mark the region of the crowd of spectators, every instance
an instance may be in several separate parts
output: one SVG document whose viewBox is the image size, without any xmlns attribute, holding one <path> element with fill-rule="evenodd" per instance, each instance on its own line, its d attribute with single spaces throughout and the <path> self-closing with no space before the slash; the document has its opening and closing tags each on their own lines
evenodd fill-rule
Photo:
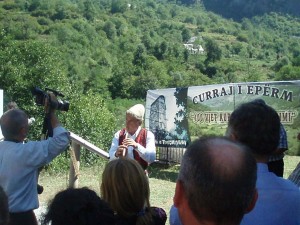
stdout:
<svg viewBox="0 0 300 225">
<path fill-rule="evenodd" d="M 169 219 L 171 225 L 181 224 L 188 225 L 236 225 L 240 224 L 275 225 L 287 224 L 292 225 L 300 225 L 300 213 L 299 164 L 287 180 L 270 171 L 268 167 L 269 159 L 278 148 L 282 126 L 278 115 L 274 109 L 263 102 L 258 100 L 244 103 L 237 107 L 231 115 L 225 137 L 202 137 L 195 140 L 187 147 L 182 159 Z M 110 150 L 111 160 L 107 163 L 103 172 L 100 187 L 100 195 L 88 188 L 68 188 L 57 193 L 49 203 L 46 213 L 42 217 L 41 225 L 165 225 L 167 220 L 167 214 L 164 209 L 157 206 L 152 206 L 150 202 L 150 188 L 147 167 L 153 160 L 155 153 L 153 146 L 154 137 L 152 133 L 141 127 L 145 109 L 139 104 L 130 108 L 126 113 L 126 127 L 115 134 Z M 0 120 L 4 141 L 0 141 L 0 225 L 38 225 L 33 209 L 38 208 L 37 178 L 38 168 L 48 163 L 67 148 L 69 141 L 69 134 L 66 129 L 62 127 L 55 114 L 53 108 L 49 110 L 54 135 L 46 140 L 23 142 L 28 133 L 28 118 L 24 111 L 14 108 L 4 113 Z"/>
</svg>

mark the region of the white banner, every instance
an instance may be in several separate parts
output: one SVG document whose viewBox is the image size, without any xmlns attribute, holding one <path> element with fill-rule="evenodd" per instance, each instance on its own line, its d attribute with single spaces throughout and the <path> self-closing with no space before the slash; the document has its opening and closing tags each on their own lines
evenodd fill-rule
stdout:
<svg viewBox="0 0 300 225">
<path fill-rule="evenodd" d="M 224 135 L 231 112 L 240 104 L 260 98 L 277 111 L 288 134 L 289 146 L 292 148 L 297 146 L 295 135 L 299 132 L 300 122 L 300 80 L 293 81 L 261 82 L 234 83 L 199 86 L 195 86 L 184 88 L 175 88 L 151 90 L 147 91 L 146 107 L 145 124 L 146 128 L 151 130 L 155 134 L 157 146 L 167 146 L 182 147 L 188 144 L 192 140 L 203 135 Z"/>
</svg>

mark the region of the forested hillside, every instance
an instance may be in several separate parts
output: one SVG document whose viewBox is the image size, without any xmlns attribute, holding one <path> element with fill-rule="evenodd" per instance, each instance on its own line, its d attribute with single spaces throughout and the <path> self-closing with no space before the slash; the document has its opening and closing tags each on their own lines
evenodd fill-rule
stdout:
<svg viewBox="0 0 300 225">
<path fill-rule="evenodd" d="M 5 90 L 5 102 L 14 100 L 32 115 L 36 115 L 43 110 L 35 106 L 30 90 L 32 86 L 47 87 L 61 90 L 71 101 L 71 110 L 62 115 L 69 128 L 101 147 L 107 148 L 114 130 L 123 124 L 123 109 L 134 102 L 144 101 L 147 89 L 151 89 L 234 82 L 300 79 L 300 18 L 282 13 L 273 12 L 236 21 L 224 18 L 207 10 L 201 2 L 185 1 L 123 0 L 0 0 L 0 88 Z"/>
<path fill-rule="evenodd" d="M 250 0 L 252 1 L 246 0 L 202 0 L 207 10 L 210 10 L 216 13 L 223 15 L 224 17 L 236 19 L 236 20 L 240 20 L 246 17 L 250 18 L 258 15 L 262 15 L 266 13 L 274 12 L 279 13 L 288 14 L 296 16 L 300 16 L 300 1 L 296 0 Z"/>
</svg>

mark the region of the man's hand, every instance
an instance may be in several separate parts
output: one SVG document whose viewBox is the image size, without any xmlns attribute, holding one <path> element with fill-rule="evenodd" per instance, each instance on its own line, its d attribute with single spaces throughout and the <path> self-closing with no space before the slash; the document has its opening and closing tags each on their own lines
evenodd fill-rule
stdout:
<svg viewBox="0 0 300 225">
<path fill-rule="evenodd" d="M 50 92 L 48 94 L 50 99 L 47 99 L 47 101 L 45 107 L 45 112 L 50 114 L 51 125 L 53 129 L 58 126 L 59 126 L 59 121 L 55 114 L 56 109 L 55 108 L 51 106 L 51 102 L 57 102 L 57 99 L 54 93 Z"/>
<path fill-rule="evenodd" d="M 116 157 L 123 157 L 127 156 L 128 150 L 126 146 L 124 145 L 120 145 L 116 151 L 115 154 Z"/>
<path fill-rule="evenodd" d="M 51 107 L 51 101 L 53 105 L 55 103 L 57 102 L 57 99 L 54 93 L 50 92 L 48 94 L 48 98 L 45 99 L 45 111 L 46 113 L 50 113 L 51 111 L 51 113 L 55 112 L 55 108 Z"/>
<path fill-rule="evenodd" d="M 126 146 L 132 146 L 134 148 L 138 147 L 137 146 L 137 144 L 133 139 L 129 138 L 128 138 L 124 139 L 124 140 L 122 144 Z"/>
</svg>

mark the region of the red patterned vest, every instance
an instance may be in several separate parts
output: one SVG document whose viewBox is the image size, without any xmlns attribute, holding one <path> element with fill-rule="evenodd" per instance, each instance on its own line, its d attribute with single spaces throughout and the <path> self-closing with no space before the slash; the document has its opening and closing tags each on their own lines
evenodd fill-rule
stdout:
<svg viewBox="0 0 300 225">
<path fill-rule="evenodd" d="M 144 128 L 142 128 L 139 133 L 135 140 L 135 142 L 139 143 L 141 145 L 146 148 L 147 130 Z M 148 166 L 148 162 L 141 158 L 137 150 L 133 149 L 134 160 L 135 159 L 141 165 L 144 170 L 146 170 Z M 119 135 L 119 145 L 123 144 L 122 143 L 125 138 L 125 133 L 126 131 L 124 127 L 120 132 Z"/>
</svg>

